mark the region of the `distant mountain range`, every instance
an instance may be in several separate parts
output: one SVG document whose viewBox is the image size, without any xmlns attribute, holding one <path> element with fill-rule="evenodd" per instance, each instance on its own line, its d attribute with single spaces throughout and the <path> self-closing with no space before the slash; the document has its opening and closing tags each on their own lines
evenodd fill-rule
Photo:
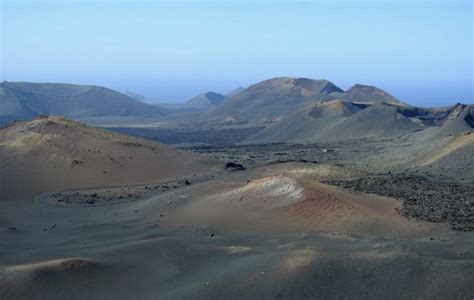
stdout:
<svg viewBox="0 0 474 300">
<path fill-rule="evenodd" d="M 456 131 L 474 128 L 474 110 L 472 106 L 457 105 L 444 108 L 417 108 L 401 101 L 381 89 L 372 86 L 357 84 L 345 91 L 329 81 L 290 77 L 280 77 L 263 81 L 246 88 L 238 88 L 225 95 L 210 91 L 196 96 L 182 104 L 148 104 L 146 98 L 135 93 L 123 94 L 107 88 L 98 86 L 48 83 L 6 82 L 0 83 L 0 121 L 4 122 L 15 119 L 30 119 L 39 115 L 58 115 L 87 121 L 88 118 L 114 117 L 115 121 L 122 117 L 159 119 L 161 123 L 187 124 L 197 126 L 254 125 L 267 127 L 245 142 L 254 143 L 309 142 L 378 137 L 389 138 L 451 123 L 447 120 L 460 120 Z"/>
<path fill-rule="evenodd" d="M 88 117 L 113 116 L 159 116 L 165 113 L 158 108 L 148 104 L 139 101 L 116 91 L 103 87 L 88 85 L 80 85 L 56 83 L 1 82 L 0 85 L 0 117 L 5 118 L 30 119 L 39 115 L 59 115 L 73 118 Z"/>
<path fill-rule="evenodd" d="M 132 92 L 121 93 L 104 87 L 85 85 L 54 83 L 0 82 L 0 119 L 30 119 L 38 115 L 59 115 L 72 118 L 105 117 L 115 116 L 138 117 L 157 117 L 176 114 L 193 113 L 193 121 L 210 124 L 243 124 L 272 123 L 308 105 L 312 105 L 318 101 L 327 101 L 337 99 L 351 101 L 355 103 L 368 103 L 381 102 L 403 106 L 409 106 L 378 88 L 356 84 L 346 92 L 327 80 L 315 80 L 304 78 L 281 77 L 260 82 L 245 89 L 240 87 L 231 91 L 225 95 L 211 91 L 196 96 L 181 104 L 152 104 L 145 96 Z M 195 111 L 203 112 L 196 117 Z"/>
</svg>

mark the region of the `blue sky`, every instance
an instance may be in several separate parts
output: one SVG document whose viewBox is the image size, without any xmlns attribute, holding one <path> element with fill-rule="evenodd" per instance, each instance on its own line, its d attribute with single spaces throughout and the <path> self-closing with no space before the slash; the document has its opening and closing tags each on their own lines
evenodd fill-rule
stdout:
<svg viewBox="0 0 474 300">
<path fill-rule="evenodd" d="M 474 103 L 473 76 L 474 69 L 473 54 L 473 1 L 419 1 L 206 1 L 41 1 L 3 0 L 1 8 L 1 80 L 84 83 L 102 85 L 122 91 L 130 90 L 160 101 L 181 101 L 208 90 L 225 92 L 239 86 L 247 86 L 261 80 L 279 76 L 297 76 L 329 80 L 342 88 L 347 88 L 356 83 L 375 85 L 414 105 L 435 106 L 461 102 Z"/>
</svg>

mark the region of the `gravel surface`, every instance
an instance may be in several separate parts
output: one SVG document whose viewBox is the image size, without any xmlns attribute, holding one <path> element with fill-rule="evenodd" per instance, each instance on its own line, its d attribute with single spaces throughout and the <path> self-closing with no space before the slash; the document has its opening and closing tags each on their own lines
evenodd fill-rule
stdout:
<svg viewBox="0 0 474 300">
<path fill-rule="evenodd" d="M 474 187 L 470 185 L 463 185 L 451 182 L 434 180 L 429 178 L 420 176 L 403 174 L 392 175 L 386 175 L 363 178 L 347 181 L 329 181 L 324 183 L 326 183 L 357 191 L 396 198 L 403 201 L 402 207 L 399 209 L 399 213 L 406 217 L 436 223 L 446 222 L 453 230 L 470 231 L 474 229 Z"/>
</svg>

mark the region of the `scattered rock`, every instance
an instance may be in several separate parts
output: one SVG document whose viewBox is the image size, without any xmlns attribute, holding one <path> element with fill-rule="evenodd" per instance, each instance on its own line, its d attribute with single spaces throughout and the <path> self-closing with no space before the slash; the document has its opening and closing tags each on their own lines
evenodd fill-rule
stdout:
<svg viewBox="0 0 474 300">
<path fill-rule="evenodd" d="M 468 199 L 474 199 L 474 187 L 453 182 L 439 181 L 433 181 L 425 177 L 403 173 L 401 174 L 393 174 L 363 178 L 354 180 L 344 181 L 337 180 L 324 182 L 357 191 L 389 197 L 395 198 L 403 201 L 401 208 L 397 210 L 401 215 L 407 218 L 413 218 L 434 223 L 448 223 L 453 230 L 466 231 L 470 231 L 474 229 L 474 203 Z"/>
<path fill-rule="evenodd" d="M 242 165 L 238 163 L 231 162 L 227 162 L 225 166 L 225 169 L 231 171 L 243 171 L 247 169 Z"/>
<path fill-rule="evenodd" d="M 57 225 L 58 224 L 54 224 L 52 225 L 48 228 L 44 228 L 43 231 L 48 231 L 55 228 Z"/>
<path fill-rule="evenodd" d="M 83 162 L 78 160 L 72 160 L 71 162 L 71 166 L 81 165 Z"/>
</svg>

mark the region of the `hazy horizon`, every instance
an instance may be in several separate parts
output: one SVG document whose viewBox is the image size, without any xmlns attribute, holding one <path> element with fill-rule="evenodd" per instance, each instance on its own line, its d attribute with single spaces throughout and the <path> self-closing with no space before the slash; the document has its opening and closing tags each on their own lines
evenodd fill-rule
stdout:
<svg viewBox="0 0 474 300">
<path fill-rule="evenodd" d="M 240 86 L 246 87 L 259 81 L 280 76 L 304 77 L 329 80 L 344 90 L 357 83 L 376 86 L 413 105 L 426 106 L 441 106 L 457 102 L 474 103 L 473 75 L 473 5 L 471 1 L 337 1 L 308 1 L 295 3 L 283 1 L 234 1 L 142 2 L 78 1 L 68 4 L 58 1 L 2 1 L 1 79 L 11 81 L 58 82 L 101 85 L 121 91 L 133 91 L 158 102 L 181 102 L 209 90 L 224 93 Z"/>
</svg>

